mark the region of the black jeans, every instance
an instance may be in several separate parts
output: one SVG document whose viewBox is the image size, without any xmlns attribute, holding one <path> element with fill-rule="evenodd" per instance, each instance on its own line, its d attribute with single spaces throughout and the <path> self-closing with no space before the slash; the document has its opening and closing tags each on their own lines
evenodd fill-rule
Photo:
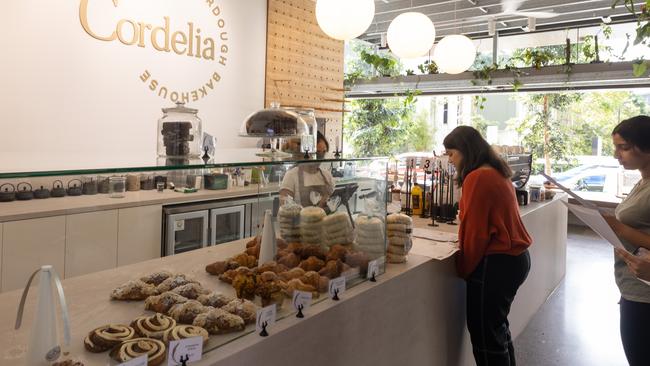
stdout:
<svg viewBox="0 0 650 366">
<path fill-rule="evenodd" d="M 623 346 L 626 356 L 630 366 L 645 366 L 650 365 L 650 348 L 648 341 L 650 338 L 650 304 L 631 301 L 621 298 L 620 303 L 620 329 Z"/>
<path fill-rule="evenodd" d="M 466 317 L 472 344 L 474 357 L 478 366 L 516 366 L 513 344 L 509 328 L 508 315 L 517 290 L 525 280 L 530 270 L 530 257 L 527 251 L 518 256 L 497 254 L 485 256 L 476 269 L 467 280 Z"/>
</svg>

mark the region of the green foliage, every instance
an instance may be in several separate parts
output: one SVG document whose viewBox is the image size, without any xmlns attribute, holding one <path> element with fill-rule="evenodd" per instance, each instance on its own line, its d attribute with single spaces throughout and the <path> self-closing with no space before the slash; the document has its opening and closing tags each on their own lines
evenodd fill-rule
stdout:
<svg viewBox="0 0 650 366">
<path fill-rule="evenodd" d="M 417 66 L 419 71 L 423 74 L 438 74 L 439 70 L 437 64 L 432 60 L 426 60 L 421 64 Z"/>
<path fill-rule="evenodd" d="M 650 47 L 650 0 L 646 0 L 644 4 L 641 5 L 638 12 L 637 11 L 634 0 L 613 0 L 612 8 L 614 8 L 620 4 L 624 5 L 630 13 L 637 17 L 637 22 L 636 35 L 633 44 L 637 45 L 641 44 Z M 648 67 L 648 60 L 640 59 L 633 64 L 633 72 L 636 77 L 641 77 L 646 74 Z M 630 42 L 628 42 L 622 55 L 624 55 L 628 48 Z"/>
<path fill-rule="evenodd" d="M 498 65 L 494 64 L 483 64 L 481 67 L 473 72 L 474 80 L 472 80 L 472 85 L 479 85 L 481 80 L 486 85 L 492 85 L 492 79 L 491 74 L 498 69 Z"/>
<path fill-rule="evenodd" d="M 365 51 L 361 51 L 360 56 L 361 60 L 366 63 L 373 66 L 376 72 L 381 76 L 387 77 L 390 76 L 397 76 L 399 73 L 399 65 L 397 59 L 390 56 L 382 56 L 378 54 L 370 53 L 364 50 Z"/>
<path fill-rule="evenodd" d="M 367 42 L 357 40 L 353 40 L 348 44 L 351 49 L 350 56 L 346 58 L 344 85 L 348 87 L 360 80 L 369 79 L 379 76 L 396 76 L 400 74 L 402 67 L 401 62 L 389 53 L 380 51 L 376 52 L 374 46 Z"/>
<path fill-rule="evenodd" d="M 406 71 L 406 75 L 408 76 L 415 75 L 415 72 L 411 69 L 407 69 Z"/>
<path fill-rule="evenodd" d="M 472 127 L 479 131 L 484 138 L 487 138 L 487 130 L 488 126 L 498 125 L 498 122 L 492 121 L 487 120 L 483 115 L 476 113 L 472 115 L 471 122 Z"/>
</svg>

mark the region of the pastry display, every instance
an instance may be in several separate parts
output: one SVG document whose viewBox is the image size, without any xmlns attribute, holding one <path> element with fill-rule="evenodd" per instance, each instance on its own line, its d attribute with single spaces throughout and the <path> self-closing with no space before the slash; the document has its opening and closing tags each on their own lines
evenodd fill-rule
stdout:
<svg viewBox="0 0 650 366">
<path fill-rule="evenodd" d="M 376 259 L 384 255 L 385 251 L 384 222 L 379 217 L 358 216 L 355 222 L 357 232 L 355 241 L 356 245 L 356 249 L 360 250 L 368 254 L 371 259 Z"/>
<path fill-rule="evenodd" d="M 145 276 L 143 276 L 140 280 L 146 283 L 157 286 L 162 283 L 162 282 L 168 278 L 172 277 L 173 275 L 171 272 L 167 271 L 161 271 Z"/>
<path fill-rule="evenodd" d="M 342 245 L 337 244 L 332 246 L 331 246 L 326 256 L 326 261 L 336 260 L 340 260 L 345 261 L 345 256 L 349 253 L 349 249 L 346 247 Z"/>
<path fill-rule="evenodd" d="M 406 257 L 412 246 L 412 239 L 411 235 L 412 229 L 412 218 L 403 214 L 392 214 L 387 216 L 387 226 L 388 248 L 387 261 L 390 263 L 404 263 L 408 259 Z"/>
<path fill-rule="evenodd" d="M 257 266 L 257 259 L 255 256 L 249 255 L 245 253 L 241 253 L 231 258 L 230 261 L 236 262 L 240 266 L 248 267 L 249 268 L 253 268 Z"/>
<path fill-rule="evenodd" d="M 309 271 L 304 273 L 305 274 L 298 278 L 305 284 L 311 285 L 312 286 L 316 288 L 320 287 L 319 286 L 321 275 L 318 273 L 314 271 Z"/>
<path fill-rule="evenodd" d="M 193 325 L 203 328 L 208 331 L 209 334 L 221 334 L 240 331 L 244 330 L 245 326 L 244 320 L 239 316 L 218 308 L 214 308 L 209 311 L 198 315 L 194 320 Z"/>
<path fill-rule="evenodd" d="M 323 228 L 325 243 L 328 248 L 336 244 L 352 244 L 354 240 L 354 231 L 348 214 L 344 212 L 336 212 L 323 219 Z"/>
<path fill-rule="evenodd" d="M 361 251 L 351 251 L 346 254 L 345 258 L 345 262 L 352 267 L 358 267 L 362 273 L 366 273 L 368 265 L 370 258 L 367 254 Z"/>
<path fill-rule="evenodd" d="M 216 291 L 206 295 L 202 295 L 197 298 L 197 301 L 206 306 L 210 306 L 212 307 L 219 308 L 224 306 L 236 298 L 231 297 Z"/>
<path fill-rule="evenodd" d="M 310 244 L 312 245 L 305 245 L 293 251 L 300 256 L 303 260 L 313 256 L 324 261 L 327 255 L 327 251 L 323 249 L 320 245 Z"/>
<path fill-rule="evenodd" d="M 169 311 L 169 315 L 177 322 L 183 324 L 192 324 L 195 318 L 200 314 L 210 311 L 212 307 L 205 306 L 199 302 L 195 300 L 189 300 L 183 303 L 177 304 L 171 307 Z"/>
<path fill-rule="evenodd" d="M 324 267 L 326 263 L 322 260 L 314 256 L 312 256 L 302 261 L 299 266 L 301 268 L 305 271 L 318 271 Z"/>
<path fill-rule="evenodd" d="M 145 300 L 147 298 L 154 295 L 158 294 L 157 290 L 155 285 L 146 283 L 140 280 L 132 280 L 114 289 L 110 294 L 110 298 L 114 300 L 135 301 Z"/>
<path fill-rule="evenodd" d="M 300 222 L 300 218 L 302 206 L 296 203 L 292 199 L 288 199 L 278 210 L 278 222 L 280 230 L 280 237 L 281 237 L 288 242 L 299 242 L 301 237 Z"/>
<path fill-rule="evenodd" d="M 166 279 L 161 283 L 156 288 L 159 293 L 163 293 L 171 290 L 177 287 L 185 285 L 189 283 L 198 283 L 198 281 L 188 278 L 183 274 L 178 274 L 173 276 Z"/>
<path fill-rule="evenodd" d="M 161 340 L 165 332 L 176 326 L 176 321 L 171 317 L 158 313 L 157 313 L 151 316 L 142 316 L 135 319 L 131 324 L 131 326 L 139 337 L 152 338 Z"/>
<path fill-rule="evenodd" d="M 329 278 L 336 278 L 340 276 L 343 271 L 343 262 L 340 260 L 332 260 L 327 262 L 325 266 L 318 272 L 319 275 L 328 277 Z"/>
<path fill-rule="evenodd" d="M 205 267 L 206 272 L 213 275 L 221 275 L 227 271 L 232 269 L 236 269 L 239 265 L 235 262 L 225 261 L 219 261 L 209 264 Z"/>
<path fill-rule="evenodd" d="M 203 288 L 200 284 L 196 283 L 190 283 L 174 288 L 172 292 L 176 293 L 186 298 L 191 299 L 197 299 L 201 295 L 207 294 L 210 292 Z"/>
<path fill-rule="evenodd" d="M 97 328 L 91 331 L 84 340 L 84 345 L 87 350 L 94 353 L 99 353 L 107 351 L 124 341 L 132 339 L 135 335 L 135 330 L 129 326 L 118 324 L 109 324 Z"/>
<path fill-rule="evenodd" d="M 279 276 L 280 279 L 286 282 L 290 281 L 292 279 L 296 278 L 300 278 L 305 275 L 306 271 L 300 267 L 296 267 L 288 271 L 280 273 Z"/>
<path fill-rule="evenodd" d="M 203 343 L 207 342 L 209 338 L 209 333 L 203 328 L 198 326 L 190 325 L 178 325 L 174 327 L 169 329 L 164 332 L 162 340 L 165 344 L 169 344 L 170 341 L 172 341 L 190 338 L 197 337 L 203 337 Z"/>
<path fill-rule="evenodd" d="M 291 252 L 282 256 L 278 256 L 277 263 L 286 266 L 287 268 L 291 268 L 296 267 L 300 264 L 301 260 L 300 256 L 299 256 L 292 252 Z"/>
<path fill-rule="evenodd" d="M 260 273 L 261 273 L 269 271 L 276 273 L 280 273 L 285 271 L 289 268 L 285 266 L 280 264 L 275 261 L 270 261 L 263 264 L 256 268 L 255 272 Z"/>
<path fill-rule="evenodd" d="M 148 357 L 148 366 L 155 366 L 161 364 L 165 359 L 167 350 L 165 345 L 161 340 L 146 338 L 135 338 L 121 343 L 110 352 L 110 357 L 119 362 L 123 363 L 146 354 Z"/>
<path fill-rule="evenodd" d="M 294 290 L 302 291 L 307 292 L 311 292 L 314 299 L 318 298 L 320 294 L 319 293 L 316 287 L 304 283 L 299 279 L 292 279 L 284 285 L 283 291 L 287 297 L 292 298 Z"/>
<path fill-rule="evenodd" d="M 246 300 L 235 299 L 222 308 L 223 310 L 240 317 L 244 320 L 245 324 L 251 324 L 255 323 L 256 319 L 256 315 L 258 308 L 253 302 Z"/>
<path fill-rule="evenodd" d="M 241 273 L 236 275 L 232 281 L 232 285 L 236 292 L 236 296 L 241 299 L 246 299 L 253 300 L 255 295 L 256 279 L 255 275 L 251 272 L 252 273 Z"/>
<path fill-rule="evenodd" d="M 326 215 L 325 211 L 319 207 L 304 207 L 300 213 L 300 228 L 301 242 L 307 245 L 311 244 L 322 245 L 324 244 L 322 222 Z"/>
<path fill-rule="evenodd" d="M 52 366 L 84 366 L 84 363 L 77 360 L 67 359 L 65 360 L 53 363 Z"/>
<path fill-rule="evenodd" d="M 160 295 L 148 297 L 145 301 L 145 310 L 148 310 L 164 314 L 168 314 L 173 305 L 184 303 L 188 301 L 188 299 L 176 293 L 170 292 L 166 292 Z"/>
<path fill-rule="evenodd" d="M 255 293 L 256 295 L 260 296 L 261 300 L 262 307 L 268 306 L 272 304 L 276 304 L 276 308 L 279 309 L 281 308 L 284 300 L 284 296 L 282 292 L 282 288 L 279 280 L 275 279 L 276 280 L 265 281 L 260 283 L 256 286 Z"/>
<path fill-rule="evenodd" d="M 226 271 L 226 272 L 219 276 L 219 280 L 231 284 L 236 276 L 239 274 L 252 275 L 254 274 L 253 270 L 247 267 L 238 267 L 237 269 L 231 270 Z"/>
</svg>

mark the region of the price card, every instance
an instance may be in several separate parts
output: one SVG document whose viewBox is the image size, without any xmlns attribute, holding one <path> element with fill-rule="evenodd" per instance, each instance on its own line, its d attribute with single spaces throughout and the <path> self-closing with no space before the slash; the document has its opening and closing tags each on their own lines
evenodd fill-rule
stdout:
<svg viewBox="0 0 650 366">
<path fill-rule="evenodd" d="M 256 322 L 256 332 L 258 333 L 262 331 L 262 330 L 266 325 L 267 329 L 270 325 L 275 324 L 277 312 L 275 303 L 271 305 L 263 308 L 257 311 Z"/>
<path fill-rule="evenodd" d="M 367 278 L 367 279 L 371 279 L 373 276 L 373 274 L 376 278 L 379 274 L 379 264 L 377 260 L 373 260 L 368 263 Z"/>
<path fill-rule="evenodd" d="M 308 309 L 311 304 L 312 300 L 312 296 L 313 296 L 311 292 L 300 291 L 294 290 L 292 303 L 295 310 L 298 311 L 302 310 L 303 312 Z"/>
<path fill-rule="evenodd" d="M 183 339 L 176 341 L 170 341 L 168 348 L 167 366 L 174 366 L 183 364 L 183 361 L 188 362 L 193 362 L 200 361 L 202 357 L 203 339 L 202 337 L 193 337 L 191 338 Z"/>
<path fill-rule="evenodd" d="M 330 280 L 328 286 L 328 291 L 330 298 L 332 298 L 336 295 L 340 296 L 346 289 L 346 278 L 343 276 L 336 278 Z"/>
<path fill-rule="evenodd" d="M 432 166 L 433 160 L 432 158 L 422 158 L 420 162 L 420 163 L 419 167 L 425 171 L 427 173 L 431 173 Z"/>
<path fill-rule="evenodd" d="M 148 355 L 145 354 L 145 355 L 138 357 L 123 363 L 122 363 L 117 366 L 147 366 L 148 362 Z"/>
<path fill-rule="evenodd" d="M 416 164 L 417 157 L 408 157 L 406 163 L 407 163 L 407 167 L 411 168 L 411 169 L 415 168 Z"/>
</svg>

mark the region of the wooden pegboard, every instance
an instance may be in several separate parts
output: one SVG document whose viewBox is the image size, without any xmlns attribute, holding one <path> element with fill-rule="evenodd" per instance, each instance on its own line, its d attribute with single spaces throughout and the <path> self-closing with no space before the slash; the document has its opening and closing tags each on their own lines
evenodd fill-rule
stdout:
<svg viewBox="0 0 650 366">
<path fill-rule="evenodd" d="M 317 23 L 315 15 L 315 0 L 268 0 L 267 54 L 265 102 L 267 107 L 273 102 L 278 102 L 285 106 L 311 108 L 315 109 L 317 118 L 327 118 L 326 134 L 331 146 L 334 150 L 334 141 L 342 135 L 342 128 L 344 89 L 343 91 L 344 42 L 335 40 L 323 33 Z"/>
</svg>

